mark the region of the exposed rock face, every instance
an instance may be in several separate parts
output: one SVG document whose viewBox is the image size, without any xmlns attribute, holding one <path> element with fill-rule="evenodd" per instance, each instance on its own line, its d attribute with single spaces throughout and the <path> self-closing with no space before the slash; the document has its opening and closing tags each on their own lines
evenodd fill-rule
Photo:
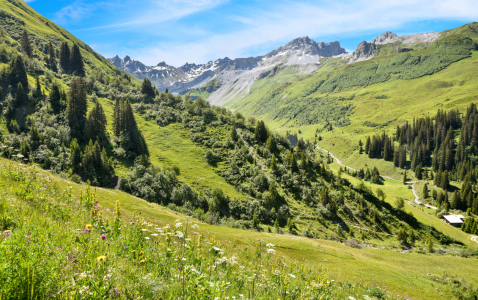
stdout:
<svg viewBox="0 0 478 300">
<path fill-rule="evenodd" d="M 349 62 L 351 63 L 360 61 L 367 60 L 373 57 L 376 52 L 380 50 L 380 45 L 388 44 L 397 42 L 400 44 L 396 46 L 396 51 L 403 52 L 411 50 L 409 49 L 401 47 L 405 46 L 406 47 L 415 44 L 420 43 L 424 46 L 429 46 L 436 40 L 440 37 L 440 33 L 428 33 L 398 36 L 394 33 L 388 31 L 383 34 L 377 37 L 370 43 L 368 43 L 365 41 L 359 44 L 354 52 L 350 58 Z"/>
<path fill-rule="evenodd" d="M 356 50 L 354 51 L 352 55 L 351 62 L 356 62 L 365 60 L 370 59 L 374 55 L 377 50 L 377 46 L 373 43 L 367 43 L 365 40 L 358 45 Z"/>
<path fill-rule="evenodd" d="M 178 93 L 186 89 L 196 87 L 202 85 L 217 77 L 221 83 L 228 81 L 234 82 L 240 74 L 247 74 L 249 85 L 257 78 L 257 73 L 281 63 L 288 65 L 313 65 L 313 67 L 303 68 L 301 72 L 307 70 L 307 72 L 315 70 L 320 57 L 327 57 L 346 53 L 346 50 L 341 47 L 339 42 L 324 43 L 322 42 L 317 43 L 308 37 L 303 37 L 295 39 L 287 44 L 276 49 L 263 56 L 243 58 L 239 58 L 232 60 L 227 57 L 203 64 L 188 63 L 178 68 L 170 66 L 163 62 L 151 67 L 145 65 L 138 61 L 132 60 L 128 55 L 122 60 L 118 56 L 108 59 L 111 63 L 140 79 L 149 78 L 158 88 L 162 89 L 169 88 L 170 91 Z"/>
</svg>

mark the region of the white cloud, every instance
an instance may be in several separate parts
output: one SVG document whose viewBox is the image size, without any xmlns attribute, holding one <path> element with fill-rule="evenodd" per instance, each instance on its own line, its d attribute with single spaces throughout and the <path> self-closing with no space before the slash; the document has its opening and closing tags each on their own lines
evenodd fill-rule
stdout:
<svg viewBox="0 0 478 300">
<path fill-rule="evenodd" d="M 79 0 L 63 8 L 55 14 L 55 22 L 60 24 L 64 24 L 70 21 L 79 21 L 86 17 L 100 6 L 101 6 L 101 3 L 94 4 L 85 3 L 81 0 Z"/>
<path fill-rule="evenodd" d="M 373 0 L 368 1 L 332 2 L 317 4 L 289 2 L 278 4 L 266 11 L 251 10 L 247 15 L 234 16 L 234 20 L 240 21 L 245 29 L 222 34 L 214 34 L 208 37 L 184 44 L 180 43 L 172 43 L 147 46 L 139 50 L 130 51 L 131 56 L 148 64 L 154 64 L 161 60 L 177 66 L 187 62 L 201 63 L 221 57 L 227 56 L 231 58 L 247 56 L 251 49 L 269 43 L 287 42 L 297 37 L 306 35 L 317 38 L 333 35 L 353 35 L 361 32 L 384 31 L 399 27 L 408 22 L 442 19 L 449 19 L 469 20 L 478 17 L 478 7 L 474 0 L 437 0 L 433 1 L 419 0 L 395 0 L 391 1 Z"/>
</svg>

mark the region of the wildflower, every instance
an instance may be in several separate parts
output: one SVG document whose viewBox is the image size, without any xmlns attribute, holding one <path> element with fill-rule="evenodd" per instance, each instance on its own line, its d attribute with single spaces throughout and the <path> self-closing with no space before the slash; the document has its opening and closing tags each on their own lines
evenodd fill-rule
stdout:
<svg viewBox="0 0 478 300">
<path fill-rule="evenodd" d="M 141 229 L 141 231 L 146 232 L 148 230 L 146 229 Z"/>
<path fill-rule="evenodd" d="M 88 224 L 84 227 L 87 228 L 89 230 L 93 229 L 92 228 L 92 225 L 90 224 Z"/>
<path fill-rule="evenodd" d="M 269 243 L 265 246 L 269 248 L 273 248 L 276 246 L 271 243 Z"/>
<path fill-rule="evenodd" d="M 147 240 L 151 239 L 149 237 L 145 237 L 146 241 Z"/>
<path fill-rule="evenodd" d="M 267 249 L 267 253 L 270 254 L 275 254 L 276 252 L 274 249 L 270 248 L 271 249 Z"/>
<path fill-rule="evenodd" d="M 185 235 L 180 231 L 178 231 L 176 232 L 177 236 L 177 237 L 181 238 Z"/>
<path fill-rule="evenodd" d="M 182 227 L 182 223 L 180 222 L 179 222 L 175 224 L 176 229 L 177 228 L 181 228 Z"/>
<path fill-rule="evenodd" d="M 143 260 L 140 261 L 140 264 L 146 263 L 145 262 L 144 258 Z"/>
<path fill-rule="evenodd" d="M 292 278 L 296 278 L 296 276 L 292 274 L 287 274 Z"/>
<path fill-rule="evenodd" d="M 159 235 L 157 234 L 151 234 L 151 236 L 157 237 Z"/>
<path fill-rule="evenodd" d="M 85 233 L 88 233 L 89 231 L 88 227 L 87 229 L 86 227 L 84 230 Z"/>
<path fill-rule="evenodd" d="M 97 258 L 97 262 L 100 263 L 105 261 L 106 260 L 106 256 L 98 256 Z"/>
<path fill-rule="evenodd" d="M 106 239 L 106 235 L 104 233 L 102 236 L 101 234 L 101 239 L 104 240 Z"/>
</svg>

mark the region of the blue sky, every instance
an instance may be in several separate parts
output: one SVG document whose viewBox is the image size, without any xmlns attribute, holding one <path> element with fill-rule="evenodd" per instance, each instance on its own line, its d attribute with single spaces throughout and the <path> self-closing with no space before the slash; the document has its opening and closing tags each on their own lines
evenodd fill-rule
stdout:
<svg viewBox="0 0 478 300">
<path fill-rule="evenodd" d="M 127 55 L 148 65 L 155 65 L 162 61 L 177 67 L 185 63 L 203 63 L 223 57 L 235 58 L 262 55 L 298 37 L 308 36 L 316 41 L 328 42 L 337 40 L 349 51 L 353 51 L 362 40 L 368 41 L 388 30 L 400 35 L 425 32 L 440 31 L 457 27 L 473 21 L 478 21 L 478 7 L 475 0 L 401 0 L 309 1 L 265 0 L 261 1 L 245 0 L 91 0 L 26 0 L 28 4 L 37 11 L 66 29 L 88 44 L 98 52 L 108 58 L 117 54 L 121 57 Z"/>
</svg>

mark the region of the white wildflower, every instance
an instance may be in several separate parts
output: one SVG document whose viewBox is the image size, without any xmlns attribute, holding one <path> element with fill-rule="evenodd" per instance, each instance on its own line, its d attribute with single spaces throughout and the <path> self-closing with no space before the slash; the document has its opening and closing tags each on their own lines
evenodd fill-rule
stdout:
<svg viewBox="0 0 478 300">
<path fill-rule="evenodd" d="M 269 244 L 266 244 L 266 247 L 270 248 L 274 248 L 276 246 L 271 243 L 267 243 Z"/>
<path fill-rule="evenodd" d="M 148 230 L 146 229 L 141 229 L 141 231 L 146 232 Z"/>
<path fill-rule="evenodd" d="M 216 251 L 223 251 L 221 249 L 215 246 L 211 247 Z"/>
<path fill-rule="evenodd" d="M 151 236 L 157 237 L 159 235 L 157 234 L 151 234 Z"/>
<path fill-rule="evenodd" d="M 292 274 L 287 274 L 292 278 L 296 278 L 296 276 Z"/>
<path fill-rule="evenodd" d="M 271 249 L 267 249 L 267 253 L 270 254 L 275 254 L 276 252 L 274 249 L 270 248 Z"/>
<path fill-rule="evenodd" d="M 176 231 L 176 233 L 177 237 L 182 238 L 184 236 L 183 232 L 179 231 Z"/>
<path fill-rule="evenodd" d="M 147 240 L 151 239 L 149 237 L 145 237 L 146 241 Z"/>
<path fill-rule="evenodd" d="M 175 224 L 176 229 L 177 228 L 181 228 L 182 227 L 182 223 L 180 222 L 179 222 Z"/>
</svg>

